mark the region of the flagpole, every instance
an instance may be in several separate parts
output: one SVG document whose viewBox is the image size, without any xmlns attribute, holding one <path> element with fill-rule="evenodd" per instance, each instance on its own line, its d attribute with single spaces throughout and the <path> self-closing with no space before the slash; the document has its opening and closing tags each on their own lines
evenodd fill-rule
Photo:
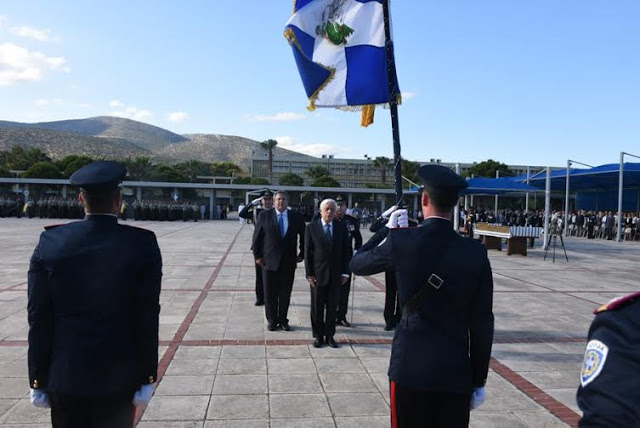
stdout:
<svg viewBox="0 0 640 428">
<path fill-rule="evenodd" d="M 393 46 L 391 38 L 389 4 L 389 0 L 384 0 L 383 3 L 384 28 L 385 32 L 385 45 L 387 61 L 388 88 L 389 90 L 389 102 L 391 115 L 393 142 L 395 177 L 395 187 L 396 201 L 399 208 L 403 207 L 402 199 L 403 195 L 402 182 L 401 155 L 401 150 L 399 129 L 397 97 L 395 96 L 396 88 L 396 76 Z"/>
</svg>

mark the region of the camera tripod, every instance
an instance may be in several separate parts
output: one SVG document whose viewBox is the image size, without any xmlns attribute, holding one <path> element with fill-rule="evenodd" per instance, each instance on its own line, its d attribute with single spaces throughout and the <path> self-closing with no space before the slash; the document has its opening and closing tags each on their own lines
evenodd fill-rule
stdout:
<svg viewBox="0 0 640 428">
<path fill-rule="evenodd" d="M 546 260 L 547 254 L 549 250 L 550 245 L 553 245 L 553 263 L 555 263 L 556 255 L 557 238 L 559 236 L 562 248 L 567 262 L 569 261 L 563 239 L 562 234 L 558 232 L 557 228 L 553 228 L 550 232 L 546 243 L 545 252 L 543 260 Z M 553 243 L 551 243 L 553 237 Z"/>
</svg>

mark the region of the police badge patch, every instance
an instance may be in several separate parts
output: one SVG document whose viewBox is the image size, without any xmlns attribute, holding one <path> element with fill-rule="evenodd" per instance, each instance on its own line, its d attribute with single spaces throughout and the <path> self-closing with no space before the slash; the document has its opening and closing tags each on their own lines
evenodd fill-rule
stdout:
<svg viewBox="0 0 640 428">
<path fill-rule="evenodd" d="M 599 375 L 603 368 L 609 351 L 609 348 L 603 343 L 598 340 L 592 340 L 587 344 L 581 372 L 581 385 L 584 387 L 594 380 Z"/>
</svg>

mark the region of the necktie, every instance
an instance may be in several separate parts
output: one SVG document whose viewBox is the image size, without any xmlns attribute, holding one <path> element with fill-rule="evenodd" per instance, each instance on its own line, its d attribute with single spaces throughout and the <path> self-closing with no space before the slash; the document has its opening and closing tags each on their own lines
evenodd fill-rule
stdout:
<svg viewBox="0 0 640 428">
<path fill-rule="evenodd" d="M 327 238 L 329 243 L 332 244 L 332 237 L 331 233 L 330 224 L 326 224 L 325 227 L 325 234 Z"/>
<path fill-rule="evenodd" d="M 286 236 L 285 235 L 285 229 L 284 225 L 283 214 L 278 214 L 278 223 L 280 232 L 282 237 Z"/>
</svg>

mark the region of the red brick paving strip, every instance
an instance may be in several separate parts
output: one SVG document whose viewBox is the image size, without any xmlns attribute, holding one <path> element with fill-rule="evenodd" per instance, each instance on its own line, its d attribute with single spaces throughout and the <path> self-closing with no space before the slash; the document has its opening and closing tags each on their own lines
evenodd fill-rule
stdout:
<svg viewBox="0 0 640 428">
<path fill-rule="evenodd" d="M 228 256 L 236 242 L 238 237 L 243 229 L 243 227 L 240 227 L 224 254 L 220 261 L 216 266 L 214 270 L 197 299 L 194 302 L 189 312 L 183 321 L 178 330 L 175 334 L 173 339 L 169 344 L 167 349 L 158 364 L 158 374 L 157 383 L 161 381 L 169 365 L 173 359 L 176 352 L 201 306 L 218 275 Z M 137 407 L 135 416 L 134 427 L 140 421 L 146 409 L 146 406 Z"/>
<path fill-rule="evenodd" d="M 546 409 L 562 421 L 567 424 L 573 427 L 578 427 L 578 423 L 580 419 L 580 415 L 555 399 L 517 373 L 495 359 L 491 358 L 490 366 L 493 371 L 502 377 L 522 392 L 528 396 L 534 401 Z"/>
</svg>

